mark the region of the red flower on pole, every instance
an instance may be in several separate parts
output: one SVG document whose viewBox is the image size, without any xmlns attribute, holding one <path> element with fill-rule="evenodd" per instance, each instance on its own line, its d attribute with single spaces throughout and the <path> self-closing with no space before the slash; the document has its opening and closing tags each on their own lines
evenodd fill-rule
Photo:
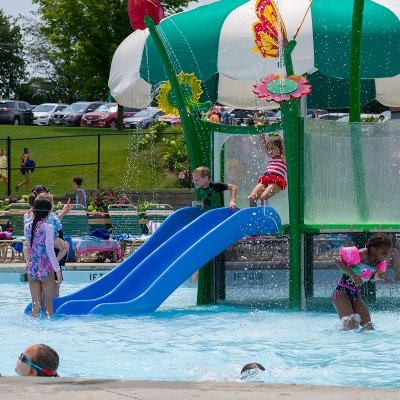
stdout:
<svg viewBox="0 0 400 400">
<path fill-rule="evenodd" d="M 142 30 L 146 29 L 144 22 L 144 17 L 147 15 L 151 17 L 155 22 L 157 26 L 164 17 L 165 17 L 163 8 L 158 0 L 128 0 L 128 13 L 130 20 L 131 25 L 133 29 L 138 30 L 136 29 Z"/>
<path fill-rule="evenodd" d="M 274 101 L 278 103 L 284 101 L 288 102 L 292 98 L 298 100 L 303 96 L 311 93 L 311 86 L 306 78 L 300 76 L 292 75 L 288 77 L 284 74 L 276 75 L 278 74 L 271 74 L 261 79 L 262 84 L 255 84 L 253 91 L 260 98 L 264 98 L 268 101 Z"/>
</svg>

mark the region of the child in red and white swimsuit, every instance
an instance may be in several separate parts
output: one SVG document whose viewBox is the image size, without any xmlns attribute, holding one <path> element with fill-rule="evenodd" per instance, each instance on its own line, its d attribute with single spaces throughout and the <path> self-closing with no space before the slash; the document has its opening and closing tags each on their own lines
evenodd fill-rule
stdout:
<svg viewBox="0 0 400 400">
<path fill-rule="evenodd" d="M 336 258 L 335 262 L 343 272 L 343 276 L 339 281 L 332 297 L 332 302 L 343 324 L 345 329 L 356 329 L 360 326 L 366 329 L 373 329 L 368 308 L 361 297 L 361 287 L 363 283 L 371 280 L 383 280 L 386 270 L 386 260 L 390 252 L 392 243 L 390 237 L 384 233 L 374 233 L 366 244 L 366 248 L 360 249 L 356 247 L 345 247 L 340 249 L 340 256 Z"/>
<path fill-rule="evenodd" d="M 261 206 L 265 204 L 267 200 L 282 190 L 286 189 L 287 183 L 285 179 L 286 171 L 286 158 L 284 148 L 283 139 L 278 135 L 273 137 L 268 140 L 265 135 L 259 135 L 262 147 L 266 154 L 270 157 L 264 175 L 258 179 L 258 183 L 252 191 L 249 197 L 250 203 L 250 207 L 257 206 L 257 200 L 260 199 Z"/>
</svg>

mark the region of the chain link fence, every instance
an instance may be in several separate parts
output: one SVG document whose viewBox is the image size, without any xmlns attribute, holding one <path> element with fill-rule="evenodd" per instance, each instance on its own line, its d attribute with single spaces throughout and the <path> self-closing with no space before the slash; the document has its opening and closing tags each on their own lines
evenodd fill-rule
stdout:
<svg viewBox="0 0 400 400">
<path fill-rule="evenodd" d="M 145 133 L 137 131 L 126 133 L 111 133 L 70 135 L 51 137 L 1 138 L 0 147 L 6 151 L 7 163 L 8 188 L 5 192 L 8 196 L 27 194 L 33 186 L 40 184 L 51 188 L 52 192 L 57 195 L 75 192 L 72 182 L 73 176 L 80 176 L 84 179 L 83 186 L 85 190 L 93 190 L 99 187 L 124 187 L 128 185 L 127 189 L 134 188 L 127 178 L 127 171 L 131 170 L 132 158 L 132 142 Z M 30 157 L 36 164 L 34 172 L 29 172 L 29 185 L 21 185 L 17 192 L 15 186 L 25 181 L 24 177 L 20 172 L 20 165 L 24 147 L 28 147 Z M 154 184 L 149 181 L 149 187 L 139 189 L 153 189 Z"/>
</svg>

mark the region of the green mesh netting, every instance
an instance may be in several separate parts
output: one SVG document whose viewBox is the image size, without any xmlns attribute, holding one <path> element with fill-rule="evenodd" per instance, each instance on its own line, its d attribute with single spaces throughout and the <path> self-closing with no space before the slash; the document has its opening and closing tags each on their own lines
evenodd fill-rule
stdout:
<svg viewBox="0 0 400 400">
<path fill-rule="evenodd" d="M 245 208 L 249 206 L 249 202 L 248 197 L 257 183 L 258 178 L 263 175 L 268 162 L 268 158 L 262 149 L 258 136 L 246 134 L 229 134 L 218 132 L 214 132 L 214 161 L 213 172 L 214 180 L 218 181 L 222 180 L 227 183 L 235 184 L 238 188 L 237 205 L 241 208 Z M 269 205 L 275 208 L 280 215 L 283 224 L 288 224 L 288 204 L 287 189 L 277 194 L 270 200 Z M 230 192 L 226 194 L 225 203 L 229 200 Z"/>
<path fill-rule="evenodd" d="M 304 218 L 306 224 L 342 224 L 349 225 L 363 222 L 377 224 L 400 222 L 400 208 L 398 201 L 400 170 L 400 120 L 387 123 L 366 123 L 352 124 L 359 130 L 362 140 L 363 162 L 361 166 L 365 177 L 365 192 L 369 213 L 369 221 L 361 221 L 358 215 L 351 151 L 350 124 L 332 121 L 322 121 L 305 119 L 304 152 L 305 156 L 304 179 L 305 211 Z M 289 294 L 289 274 L 288 243 L 286 238 L 267 238 L 253 239 L 245 238 L 229 247 L 226 252 L 226 271 L 225 276 L 226 296 L 222 303 L 237 303 L 258 306 L 287 307 Z M 248 207 L 248 196 L 265 169 L 268 159 L 262 150 L 258 137 L 246 134 L 226 134 L 214 131 L 214 162 L 213 167 L 214 181 L 222 180 L 239 186 L 237 203 L 240 208 Z M 315 309 L 332 309 L 330 300 L 337 281 L 341 274 L 334 262 L 339 253 L 340 246 L 349 245 L 350 236 L 345 239 L 340 235 L 313 235 L 312 276 L 312 294 L 305 299 L 308 306 Z M 396 236 L 393 243 L 395 257 L 389 264 L 388 276 L 393 282 L 376 284 L 376 304 L 385 307 L 400 299 L 400 286 L 396 278 L 400 273 L 400 252 L 395 253 L 399 248 L 400 239 Z M 270 204 L 280 213 L 283 223 L 288 223 L 288 206 L 287 191 L 283 191 L 270 200 Z"/>
<path fill-rule="evenodd" d="M 361 135 L 363 160 L 361 167 L 365 177 L 365 193 L 356 193 L 354 182 L 353 166 L 349 123 L 306 119 L 305 124 L 304 155 L 304 189 L 305 201 L 304 220 L 306 224 L 346 224 L 369 223 L 379 224 L 400 222 L 400 208 L 398 199 L 400 192 L 399 186 L 400 172 L 400 121 L 392 121 L 388 123 L 364 123 L 352 124 L 352 129 L 357 129 Z M 369 215 L 368 220 L 362 221 L 357 210 L 357 196 L 365 194 Z"/>
</svg>

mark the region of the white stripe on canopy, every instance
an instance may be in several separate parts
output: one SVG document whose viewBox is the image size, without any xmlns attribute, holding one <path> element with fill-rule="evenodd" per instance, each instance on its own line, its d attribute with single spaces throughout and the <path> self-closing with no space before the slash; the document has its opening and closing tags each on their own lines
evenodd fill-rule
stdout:
<svg viewBox="0 0 400 400">
<path fill-rule="evenodd" d="M 113 96 L 118 103 L 124 106 L 128 107 L 141 108 L 145 108 L 149 106 L 152 100 L 152 86 L 144 80 L 141 77 L 132 88 L 128 90 L 117 95 L 112 92 Z"/>
<path fill-rule="evenodd" d="M 389 106 L 396 107 L 400 107 L 400 97 L 399 93 L 400 83 L 400 75 L 388 78 L 383 78 L 375 79 L 376 91 L 376 99 L 382 104 Z"/>
<path fill-rule="evenodd" d="M 116 99 L 123 93 L 126 99 L 126 93 L 128 92 L 137 85 L 140 79 L 140 67 L 142 60 L 144 48 L 150 31 L 146 30 L 137 30 L 127 37 L 119 46 L 114 54 L 110 70 L 109 80 L 108 84 L 111 90 L 112 95 Z M 141 102 L 143 96 L 142 94 L 141 99 L 134 99 L 135 103 Z M 140 92 L 135 89 L 132 98 Z M 129 106 L 124 101 L 123 105 Z M 143 90 L 143 83 L 140 85 Z"/>
<path fill-rule="evenodd" d="M 400 1 L 398 0 L 372 0 L 372 1 L 385 7 L 389 9 L 399 18 L 400 18 Z"/>
<path fill-rule="evenodd" d="M 218 101 L 225 105 L 235 108 L 240 108 L 253 110 L 258 109 L 260 110 L 275 109 L 281 108 L 279 104 L 274 102 L 268 102 L 264 99 L 260 99 L 252 93 L 254 81 L 244 81 L 234 80 L 221 74 L 219 75 L 218 96 Z"/>
<path fill-rule="evenodd" d="M 252 24 L 258 21 L 255 14 L 255 4 L 256 0 L 251 0 L 231 12 L 225 20 L 221 30 L 219 45 L 218 62 L 218 72 L 233 79 L 255 81 L 272 73 L 280 73 L 277 63 L 277 59 L 269 58 L 263 59 L 260 53 L 252 50 L 256 46 L 252 30 Z M 297 45 L 293 53 L 294 67 L 295 74 L 300 75 L 308 71 L 314 67 L 314 52 L 312 28 L 311 14 L 309 11 L 297 39 Z M 289 41 L 295 33 L 300 24 L 309 4 L 309 0 L 298 0 L 294 1 L 281 1 L 279 6 L 282 18 L 285 24 Z"/>
</svg>

